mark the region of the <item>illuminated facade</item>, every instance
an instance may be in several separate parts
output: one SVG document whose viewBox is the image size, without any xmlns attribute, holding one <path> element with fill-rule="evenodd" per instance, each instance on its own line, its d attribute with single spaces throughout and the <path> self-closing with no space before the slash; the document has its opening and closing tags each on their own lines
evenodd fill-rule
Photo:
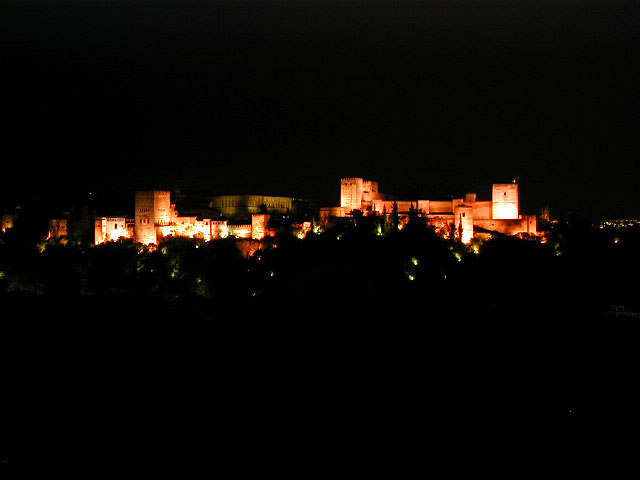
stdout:
<svg viewBox="0 0 640 480">
<path fill-rule="evenodd" d="M 378 183 L 358 178 L 342 178 L 341 183 L 340 207 L 321 208 L 321 222 L 326 224 L 333 217 L 348 217 L 352 215 L 353 210 L 358 210 L 365 215 L 375 215 L 390 216 L 393 212 L 397 212 L 401 228 L 407 223 L 411 214 L 415 214 L 424 218 L 443 236 L 450 236 L 453 231 L 456 238 L 467 244 L 473 240 L 478 229 L 511 235 L 524 234 L 538 235 L 538 219 L 536 215 L 521 215 L 519 206 L 520 202 L 519 184 L 515 183 L 492 185 L 492 201 L 478 201 L 475 193 L 469 193 L 462 198 L 443 201 L 425 200 L 404 201 L 388 200 L 379 192 Z"/>
<path fill-rule="evenodd" d="M 270 217 L 270 215 L 266 214 L 253 214 L 252 217 L 251 234 L 251 238 L 256 239 L 263 239 L 267 235 L 267 231 Z"/>
<path fill-rule="evenodd" d="M 518 183 L 496 184 L 492 185 L 492 200 L 478 201 L 475 193 L 468 193 L 464 197 L 447 200 L 426 200 L 400 201 L 387 199 L 380 191 L 378 182 L 351 177 L 341 179 L 340 207 L 321 208 L 320 224 L 326 224 L 336 217 L 352 217 L 355 210 L 364 215 L 379 215 L 391 222 L 391 216 L 397 215 L 399 228 L 403 228 L 412 216 L 423 217 L 440 235 L 450 238 L 455 238 L 467 244 L 472 242 L 478 231 L 500 233 L 510 235 L 525 234 L 538 235 L 538 217 L 534 215 L 521 215 L 520 210 L 520 192 Z M 212 198 L 209 206 L 225 216 L 251 218 L 251 223 L 234 224 L 228 221 L 194 216 L 180 216 L 171 200 L 170 191 L 140 191 L 135 193 L 135 219 L 120 217 L 98 217 L 95 223 L 95 244 L 126 238 L 148 245 L 157 245 L 166 237 L 181 237 L 198 238 L 206 241 L 233 236 L 243 239 L 259 240 L 275 235 L 275 230 L 269 227 L 270 214 L 263 211 L 286 213 L 293 210 L 295 199 L 291 197 L 277 197 L 253 195 L 218 196 Z M 302 238 L 314 227 L 310 221 L 296 226 L 294 234 Z M 62 227 L 50 228 L 50 232 L 58 232 Z"/>
<path fill-rule="evenodd" d="M 55 238 L 59 238 L 64 236 L 68 236 L 68 223 L 67 219 L 49 219 L 49 229 L 47 239 Z"/>
<path fill-rule="evenodd" d="M 509 184 L 494 184 L 492 187 L 492 218 L 498 220 L 510 220 L 519 219 L 520 214 L 519 207 L 519 187 L 517 183 L 511 183 Z"/>
<path fill-rule="evenodd" d="M 373 200 L 379 200 L 383 197 L 379 194 L 379 190 L 378 182 L 370 181 L 359 178 L 343 178 L 341 181 L 341 200 L 340 207 L 349 212 L 355 209 L 367 208 L 372 204 Z"/>
<path fill-rule="evenodd" d="M 171 202 L 170 191 L 141 191 L 135 193 L 135 219 L 128 219 L 124 217 L 98 217 L 95 221 L 94 239 L 96 245 L 120 239 L 132 239 L 136 242 L 148 245 L 157 245 L 164 239 L 168 237 L 184 237 L 201 239 L 206 241 L 233 236 L 239 238 L 260 240 L 268 236 L 273 236 L 276 232 L 269 227 L 270 214 L 252 214 L 250 224 L 230 224 L 228 220 L 205 218 L 201 219 L 196 216 L 180 216 L 175 207 Z M 284 208 L 291 204 L 277 202 L 271 205 Z"/>
<path fill-rule="evenodd" d="M 98 217 L 95 221 L 95 225 L 94 236 L 96 245 L 110 241 L 115 241 L 122 238 L 134 238 L 134 220 L 123 217 Z"/>
<path fill-rule="evenodd" d="M 224 196 L 217 196 L 213 197 L 210 203 L 210 207 L 217 210 L 221 215 L 230 217 L 239 215 L 256 214 L 265 213 L 264 209 L 270 212 L 287 213 L 293 210 L 295 198 L 289 197 L 270 196 L 258 195 L 226 195 Z"/>
<path fill-rule="evenodd" d="M 158 244 L 168 231 L 162 227 L 168 227 L 171 223 L 171 214 L 170 191 L 140 191 L 135 193 L 135 219 L 134 238 L 136 242 L 147 244 Z"/>
</svg>

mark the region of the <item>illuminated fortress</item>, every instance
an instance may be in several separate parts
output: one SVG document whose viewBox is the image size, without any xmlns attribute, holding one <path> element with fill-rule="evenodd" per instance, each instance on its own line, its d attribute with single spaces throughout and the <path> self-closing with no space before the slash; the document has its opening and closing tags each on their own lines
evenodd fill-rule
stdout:
<svg viewBox="0 0 640 480">
<path fill-rule="evenodd" d="M 378 183 L 360 178 L 342 178 L 341 183 L 340 207 L 321 208 L 321 219 L 324 224 L 330 223 L 332 218 L 352 217 L 355 210 L 366 216 L 377 215 L 388 217 L 397 214 L 400 229 L 408 222 L 411 215 L 422 217 L 443 236 L 454 236 L 465 243 L 471 243 L 477 231 L 494 232 L 510 235 L 538 235 L 538 219 L 536 215 L 521 215 L 520 206 L 519 187 L 518 183 L 492 184 L 492 199 L 488 201 L 477 200 L 475 193 L 467 193 L 464 198 L 453 199 L 444 201 L 424 200 L 403 201 L 389 200 L 380 192 Z"/>
<path fill-rule="evenodd" d="M 520 211 L 520 189 L 518 183 L 492 184 L 491 200 L 477 200 L 476 193 L 467 193 L 464 197 L 445 200 L 392 200 L 380 192 L 378 182 L 355 178 L 341 178 L 340 206 L 320 209 L 319 227 L 329 226 L 339 219 L 355 219 L 357 215 L 366 216 L 378 216 L 402 229 L 413 218 L 420 218 L 435 229 L 439 235 L 469 244 L 479 233 L 486 234 L 496 233 L 522 236 L 539 236 L 537 215 L 522 215 Z M 209 204 L 212 213 L 211 218 L 201 218 L 197 216 L 180 216 L 171 200 L 170 191 L 139 191 L 135 193 L 135 218 L 117 217 L 95 217 L 95 245 L 120 239 L 132 239 L 136 242 L 148 245 L 157 245 L 164 239 L 170 237 L 198 238 L 206 241 L 233 236 L 238 238 L 259 240 L 276 234 L 276 229 L 270 226 L 271 213 L 286 214 L 294 210 L 295 198 L 254 195 L 232 195 L 211 197 Z M 50 223 L 49 238 L 67 235 L 67 220 L 54 218 Z M 312 229 L 312 221 L 292 226 L 295 234 L 302 238 Z"/>
<path fill-rule="evenodd" d="M 135 193 L 135 219 L 130 219 L 123 217 L 96 217 L 95 222 L 95 233 L 94 237 L 96 245 L 120 239 L 132 239 L 136 242 L 148 245 L 157 245 L 166 237 L 181 237 L 198 238 L 206 241 L 233 236 L 239 238 L 260 240 L 268 236 L 272 236 L 276 233 L 269 225 L 270 214 L 263 211 L 283 213 L 289 212 L 293 207 L 294 199 L 289 197 L 276 197 L 252 195 L 243 195 L 214 197 L 209 206 L 227 216 L 240 215 L 251 216 L 251 223 L 234 224 L 225 219 L 200 218 L 196 216 L 180 216 L 175 205 L 171 203 L 171 195 L 169 191 L 159 191 L 139 191 Z M 310 224 L 302 226 L 307 230 L 311 228 Z"/>
</svg>

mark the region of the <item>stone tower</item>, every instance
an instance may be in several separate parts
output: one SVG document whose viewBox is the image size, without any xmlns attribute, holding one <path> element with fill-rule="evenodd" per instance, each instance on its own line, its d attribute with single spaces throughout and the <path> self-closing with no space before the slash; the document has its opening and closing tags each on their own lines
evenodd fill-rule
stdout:
<svg viewBox="0 0 640 480">
<path fill-rule="evenodd" d="M 163 227 L 170 225 L 171 219 L 170 191 L 140 191 L 135 193 L 135 241 L 146 244 L 153 244 L 157 245 L 162 239 L 163 235 Z"/>
<path fill-rule="evenodd" d="M 493 184 L 492 189 L 492 218 L 497 219 L 512 220 L 520 218 L 519 205 L 519 185 L 516 183 L 510 183 L 506 184 Z"/>
<path fill-rule="evenodd" d="M 462 204 L 454 207 L 454 225 L 457 232 L 461 231 L 462 235 L 460 239 L 462 243 L 468 244 L 472 242 L 474 235 L 473 206 Z"/>
<path fill-rule="evenodd" d="M 362 178 L 341 178 L 341 202 L 340 206 L 348 212 L 352 210 L 361 208 L 363 191 L 363 184 L 364 182 Z"/>
</svg>

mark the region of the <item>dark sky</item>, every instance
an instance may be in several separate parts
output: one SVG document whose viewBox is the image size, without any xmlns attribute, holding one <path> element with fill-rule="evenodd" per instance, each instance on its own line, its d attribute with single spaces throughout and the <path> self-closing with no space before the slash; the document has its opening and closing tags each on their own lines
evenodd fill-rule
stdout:
<svg viewBox="0 0 640 480">
<path fill-rule="evenodd" d="M 640 10 L 638 1 L 589 1 L 461 0 L 401 2 L 239 1 L 4 1 L 0 5 L 0 108 L 9 125 L 2 128 L 3 201 L 35 191 L 56 193 L 91 190 L 125 192 L 138 188 L 184 186 L 209 190 L 212 194 L 242 192 L 289 194 L 337 203 L 340 176 L 361 176 L 379 180 L 385 192 L 420 185 L 431 198 L 474 192 L 488 200 L 491 183 L 510 181 L 516 173 L 521 179 L 525 213 L 535 213 L 548 203 L 553 214 L 564 215 L 569 209 L 591 217 L 640 217 L 638 109 Z"/>
</svg>

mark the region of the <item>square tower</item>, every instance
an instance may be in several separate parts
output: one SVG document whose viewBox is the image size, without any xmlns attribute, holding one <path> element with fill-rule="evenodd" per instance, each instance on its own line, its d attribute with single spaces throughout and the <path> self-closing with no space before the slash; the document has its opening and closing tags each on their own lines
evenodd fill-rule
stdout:
<svg viewBox="0 0 640 480">
<path fill-rule="evenodd" d="M 506 184 L 493 184 L 492 189 L 492 219 L 508 219 L 510 220 L 519 219 L 519 185 L 516 183 L 510 183 Z"/>
<path fill-rule="evenodd" d="M 341 201 L 340 206 L 344 208 L 348 213 L 352 210 L 361 208 L 362 201 L 364 180 L 361 178 L 341 178 Z"/>
<path fill-rule="evenodd" d="M 460 204 L 454 208 L 454 225 L 457 238 L 463 243 L 467 244 L 471 243 L 474 237 L 473 205 Z"/>
<path fill-rule="evenodd" d="M 252 239 L 260 240 L 264 238 L 266 234 L 268 228 L 270 216 L 269 214 L 252 214 Z"/>
<path fill-rule="evenodd" d="M 171 220 L 170 191 L 141 191 L 135 193 L 135 241 L 146 244 L 157 244 L 163 238 L 162 227 L 170 226 Z"/>
<path fill-rule="evenodd" d="M 380 199 L 378 182 L 365 180 L 363 183 L 363 189 L 362 202 L 371 202 L 376 199 Z"/>
</svg>

